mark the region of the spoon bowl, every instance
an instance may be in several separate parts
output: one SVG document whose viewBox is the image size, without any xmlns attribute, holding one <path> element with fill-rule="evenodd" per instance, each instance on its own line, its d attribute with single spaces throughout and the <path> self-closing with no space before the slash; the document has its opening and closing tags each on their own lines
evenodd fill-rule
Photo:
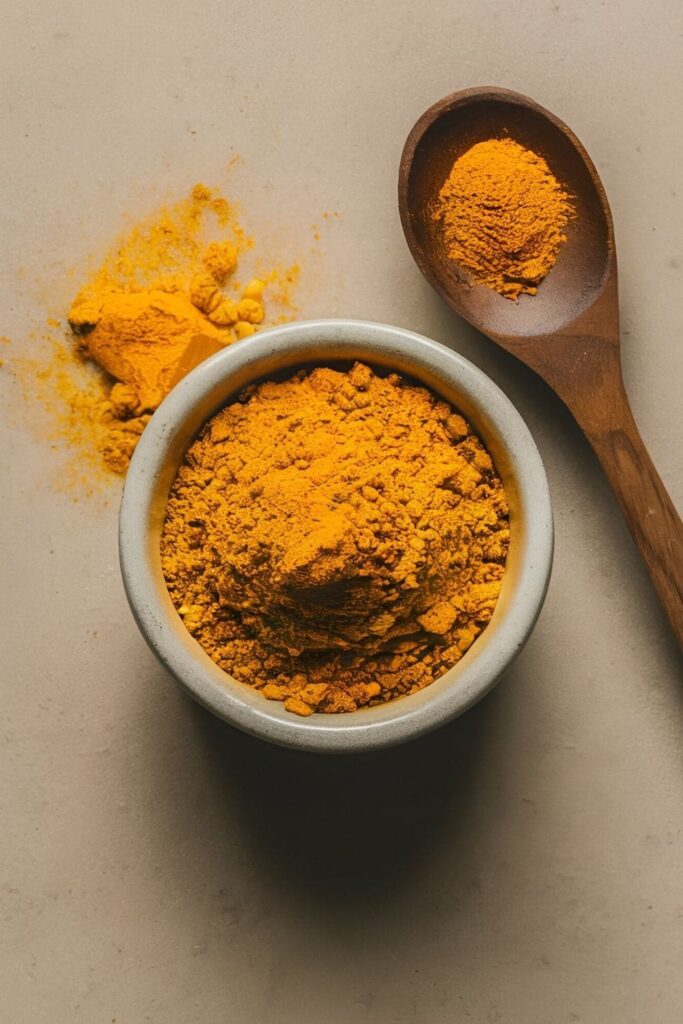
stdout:
<svg viewBox="0 0 683 1024">
<path fill-rule="evenodd" d="M 406 140 L 399 171 L 399 208 L 406 239 L 419 268 L 444 300 L 471 324 L 538 373 L 564 401 L 587 436 L 612 487 L 678 639 L 683 646 L 683 529 L 679 516 L 651 460 L 636 426 L 624 387 L 620 361 L 617 268 L 613 223 L 605 191 L 595 168 L 582 144 L 561 120 L 528 97 L 504 89 L 485 87 L 460 91 L 436 103 L 419 118 Z M 564 188 L 571 194 L 575 210 L 555 264 L 534 295 L 523 294 L 514 302 L 481 283 L 448 255 L 434 212 L 438 195 L 456 159 L 480 141 L 508 137 L 543 157 Z"/>
<path fill-rule="evenodd" d="M 434 105 L 420 118 L 408 137 L 401 162 L 399 192 L 402 221 L 408 243 L 421 270 L 444 299 L 470 323 L 499 340 L 551 334 L 575 319 L 592 304 L 605 285 L 615 255 L 612 219 L 604 190 L 587 152 L 565 124 L 531 100 L 510 91 L 490 88 L 464 90 Z M 543 157 L 570 195 L 577 214 L 567 227 L 567 240 L 559 252 L 557 262 L 534 296 L 522 295 L 516 303 L 478 282 L 447 255 L 440 226 L 434 218 L 435 200 L 455 161 L 475 144 L 494 138 L 510 138 Z"/>
</svg>

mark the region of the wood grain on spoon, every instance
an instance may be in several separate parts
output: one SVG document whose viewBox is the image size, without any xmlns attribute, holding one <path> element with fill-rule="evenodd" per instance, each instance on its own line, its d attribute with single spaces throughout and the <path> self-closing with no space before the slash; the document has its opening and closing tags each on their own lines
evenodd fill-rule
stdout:
<svg viewBox="0 0 683 1024">
<path fill-rule="evenodd" d="M 458 92 L 435 104 L 419 119 L 406 141 L 399 170 L 399 207 L 405 235 L 414 258 L 427 279 L 452 308 L 490 338 L 538 373 L 566 403 L 590 442 L 613 489 L 681 647 L 683 643 L 683 525 L 640 436 L 625 391 L 620 364 L 617 265 L 612 218 L 605 192 L 594 165 L 578 139 L 562 121 L 527 97 L 507 90 L 486 87 Z M 513 302 L 477 282 L 447 255 L 440 229 L 432 214 L 436 197 L 455 160 L 477 142 L 507 136 L 544 157 L 556 176 L 570 192 L 577 212 L 554 267 L 535 294 Z"/>
</svg>

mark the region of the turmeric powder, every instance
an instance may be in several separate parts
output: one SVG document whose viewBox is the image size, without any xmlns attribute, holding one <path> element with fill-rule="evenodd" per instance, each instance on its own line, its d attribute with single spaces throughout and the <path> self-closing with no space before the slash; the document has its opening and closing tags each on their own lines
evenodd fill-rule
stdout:
<svg viewBox="0 0 683 1024">
<path fill-rule="evenodd" d="M 447 255 L 470 271 L 478 282 L 492 288 L 508 299 L 517 300 L 520 294 L 536 295 L 539 284 L 555 264 L 560 247 L 566 240 L 564 229 L 575 212 L 571 198 L 557 180 L 544 159 L 509 137 L 478 142 L 456 160 L 437 197 L 431 217 L 441 226 Z"/>
<path fill-rule="evenodd" d="M 133 228 L 113 249 L 75 298 L 67 317 L 81 357 L 105 371 L 103 395 L 78 403 L 79 412 L 89 409 L 93 420 L 93 435 L 108 469 L 123 474 L 141 433 L 152 412 L 178 380 L 200 362 L 229 344 L 251 335 L 265 319 L 264 288 L 280 276 L 274 270 L 241 286 L 231 283 L 241 255 L 253 244 L 243 231 L 230 204 L 218 193 L 199 183 L 187 198 L 160 210 Z M 71 405 L 74 390 L 70 386 L 67 398 Z M 288 275 L 293 276 L 297 268 L 289 268 Z"/>
<path fill-rule="evenodd" d="M 500 591 L 509 541 L 509 518 L 505 492 L 488 453 L 460 414 L 430 392 L 393 373 L 382 377 L 358 362 L 347 372 L 324 367 L 249 387 L 207 424 L 187 453 L 169 495 L 161 542 L 162 565 L 170 596 L 189 631 L 220 668 L 297 714 L 352 711 L 422 689 L 457 662 L 489 622 Z"/>
</svg>

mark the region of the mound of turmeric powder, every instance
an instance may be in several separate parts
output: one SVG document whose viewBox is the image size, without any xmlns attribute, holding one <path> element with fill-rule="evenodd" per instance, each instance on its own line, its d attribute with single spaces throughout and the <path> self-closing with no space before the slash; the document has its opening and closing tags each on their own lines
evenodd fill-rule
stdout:
<svg viewBox="0 0 683 1024">
<path fill-rule="evenodd" d="M 472 272 L 477 281 L 516 301 L 521 293 L 536 294 L 539 284 L 555 264 L 560 247 L 566 239 L 564 229 L 575 212 L 570 196 L 560 184 L 543 158 L 510 138 L 489 139 L 474 145 L 456 160 L 438 195 L 432 215 L 441 228 L 448 256 Z"/>
<path fill-rule="evenodd" d="M 152 412 L 178 380 L 204 359 L 228 345 L 253 334 L 265 319 L 264 290 L 281 276 L 274 270 L 241 286 L 233 280 L 241 254 L 254 244 L 244 233 L 229 202 L 218 193 L 198 183 L 187 198 L 159 210 L 136 226 L 112 249 L 75 298 L 67 316 L 81 357 L 102 369 L 105 394 L 92 395 L 87 402 L 79 395 L 79 416 L 88 410 L 93 421 L 93 434 L 106 466 L 117 473 L 125 472 L 134 447 Z M 299 268 L 293 267 L 284 274 L 292 279 Z M 66 396 L 71 405 L 74 389 L 70 386 Z"/>
<path fill-rule="evenodd" d="M 188 451 L 169 496 L 161 544 L 162 566 L 171 597 L 189 631 L 222 669 L 298 714 L 350 711 L 422 689 L 458 661 L 489 621 L 500 591 L 509 541 L 509 518 L 505 493 L 487 452 L 461 415 L 427 390 L 393 374 L 382 377 L 358 362 L 348 373 L 323 367 L 280 381 L 252 386 L 210 421 Z"/>
</svg>

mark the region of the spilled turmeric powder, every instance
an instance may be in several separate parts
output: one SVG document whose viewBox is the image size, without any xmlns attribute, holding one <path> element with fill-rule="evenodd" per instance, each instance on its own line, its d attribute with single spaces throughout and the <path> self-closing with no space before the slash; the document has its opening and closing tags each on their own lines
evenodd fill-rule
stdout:
<svg viewBox="0 0 683 1024">
<path fill-rule="evenodd" d="M 156 407 L 171 388 L 203 359 L 265 327 L 291 319 L 297 309 L 293 301 L 300 265 L 272 261 L 243 230 L 235 208 L 219 191 L 200 184 L 179 201 L 165 205 L 138 221 L 119 237 L 85 278 L 67 311 L 55 296 L 64 292 L 64 281 L 31 278 L 41 298 L 32 300 L 49 308 L 50 315 L 21 340 L 8 340 L 3 382 L 19 391 L 20 400 L 8 399 L 4 410 L 39 440 L 61 454 L 54 464 L 54 486 L 76 498 L 105 490 L 111 473 L 124 474 L 141 433 Z M 63 275 L 73 278 L 75 270 L 63 268 Z"/>
<path fill-rule="evenodd" d="M 250 387 L 213 418 L 189 449 L 170 492 L 161 542 L 162 567 L 171 597 L 188 630 L 221 668 L 296 714 L 352 711 L 417 691 L 434 681 L 463 656 L 491 618 L 501 588 L 509 542 L 509 517 L 505 492 L 487 451 L 460 414 L 428 390 L 394 374 L 382 377 L 358 362 L 347 372 L 325 367 Z"/>
<path fill-rule="evenodd" d="M 509 138 L 499 138 L 476 143 L 456 160 L 437 197 L 432 214 L 433 219 L 440 226 L 448 256 L 470 271 L 477 281 L 495 290 L 505 297 L 516 301 L 522 293 L 535 295 L 541 282 L 555 264 L 560 247 L 567 240 L 564 230 L 574 213 L 571 197 L 557 180 L 544 158 Z"/>
<path fill-rule="evenodd" d="M 105 394 L 92 403 L 93 419 L 97 419 L 97 443 L 107 468 L 123 474 L 138 439 L 152 412 L 178 380 L 204 359 L 235 341 L 249 337 L 265 321 L 264 290 L 279 277 L 275 270 L 240 287 L 236 282 L 230 287 L 242 253 L 254 244 L 243 231 L 231 206 L 223 196 L 201 184 L 194 187 L 189 197 L 162 209 L 132 229 L 107 256 L 77 295 L 67 315 L 80 355 L 105 371 Z M 291 280 L 298 268 L 290 268 L 287 274 Z"/>
</svg>

